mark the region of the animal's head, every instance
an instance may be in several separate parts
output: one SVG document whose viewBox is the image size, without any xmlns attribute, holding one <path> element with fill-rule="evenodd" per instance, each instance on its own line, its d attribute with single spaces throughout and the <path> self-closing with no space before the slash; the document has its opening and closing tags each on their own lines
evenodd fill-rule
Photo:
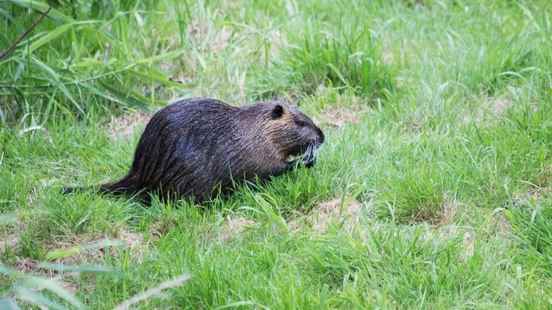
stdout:
<svg viewBox="0 0 552 310">
<path fill-rule="evenodd" d="M 278 102 L 266 103 L 265 110 L 265 119 L 267 119 L 265 126 L 269 138 L 277 147 L 285 158 L 292 156 L 304 155 L 305 164 L 308 166 L 314 163 L 316 152 L 325 139 L 323 132 L 310 118 L 293 106 Z"/>
</svg>

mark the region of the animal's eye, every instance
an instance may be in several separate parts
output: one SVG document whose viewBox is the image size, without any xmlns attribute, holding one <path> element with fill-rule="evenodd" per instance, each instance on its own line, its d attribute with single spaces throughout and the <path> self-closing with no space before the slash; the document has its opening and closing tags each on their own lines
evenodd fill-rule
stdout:
<svg viewBox="0 0 552 310">
<path fill-rule="evenodd" d="M 305 127 L 307 124 L 307 123 L 301 120 L 297 120 L 296 122 L 297 126 L 301 127 Z"/>
</svg>

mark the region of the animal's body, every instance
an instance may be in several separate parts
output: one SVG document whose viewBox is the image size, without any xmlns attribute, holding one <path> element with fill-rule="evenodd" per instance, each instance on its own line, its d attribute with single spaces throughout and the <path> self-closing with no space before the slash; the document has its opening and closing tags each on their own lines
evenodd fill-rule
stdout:
<svg viewBox="0 0 552 310">
<path fill-rule="evenodd" d="M 308 167 L 314 165 L 316 149 L 324 142 L 324 134 L 309 118 L 294 107 L 278 102 L 260 103 L 243 107 L 235 107 L 214 99 L 197 98 L 176 102 L 158 111 L 148 123 L 139 141 L 130 170 L 126 176 L 117 182 L 100 185 L 100 192 L 135 195 L 143 197 L 153 192 L 158 193 L 161 197 L 174 199 L 187 198 L 200 202 L 210 199 L 219 189 L 223 192 L 231 191 L 236 183 L 246 180 L 266 180 L 290 170 L 297 166 L 295 162 L 289 162 L 289 157 L 304 154 L 302 161 Z"/>
</svg>

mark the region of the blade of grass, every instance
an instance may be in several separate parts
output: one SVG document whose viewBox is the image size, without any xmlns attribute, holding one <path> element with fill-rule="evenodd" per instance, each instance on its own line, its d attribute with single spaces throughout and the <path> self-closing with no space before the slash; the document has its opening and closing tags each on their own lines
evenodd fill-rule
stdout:
<svg viewBox="0 0 552 310">
<path fill-rule="evenodd" d="M 50 5 L 46 3 L 40 1 L 30 0 L 7 0 L 16 5 L 23 7 L 41 11 L 44 12 L 51 9 L 48 15 L 49 17 L 65 22 L 73 22 L 73 19 L 63 14 L 59 11 L 55 9 L 50 7 Z"/>
<path fill-rule="evenodd" d="M 48 279 L 36 277 L 30 277 L 24 280 L 24 285 L 27 287 L 32 287 L 41 290 L 45 289 L 55 294 L 69 303 L 78 308 L 84 308 L 84 305 L 71 293 L 64 288 L 61 284 L 56 281 L 52 279 Z"/>
<path fill-rule="evenodd" d="M 100 21 L 80 21 L 76 22 L 73 22 L 62 25 L 50 31 L 45 35 L 32 42 L 29 46 L 30 47 L 24 51 L 31 53 L 43 46 L 58 38 L 59 37 L 69 30 L 78 30 L 78 27 L 74 26 L 97 24 Z"/>
<path fill-rule="evenodd" d="M 80 105 L 76 101 L 73 97 L 70 92 L 65 85 L 61 80 L 59 75 L 56 72 L 56 71 L 49 66 L 38 59 L 32 56 L 32 62 L 40 68 L 52 78 L 50 81 L 52 83 L 59 89 L 60 89 L 65 96 L 74 106 L 78 111 L 84 114 L 84 111 Z"/>
<path fill-rule="evenodd" d="M 61 310 L 66 308 L 61 305 L 51 300 L 42 294 L 25 287 L 17 286 L 14 291 L 16 298 L 24 301 L 33 305 L 43 306 L 52 309 L 59 309 Z"/>
<path fill-rule="evenodd" d="M 159 285 L 157 287 L 151 288 L 141 293 L 136 295 L 120 304 L 113 309 L 117 310 L 125 310 L 131 308 L 129 307 L 149 298 L 161 295 L 162 291 L 164 290 L 181 286 L 188 281 L 192 277 L 188 274 L 184 274 L 173 279 L 163 282 Z"/>
</svg>

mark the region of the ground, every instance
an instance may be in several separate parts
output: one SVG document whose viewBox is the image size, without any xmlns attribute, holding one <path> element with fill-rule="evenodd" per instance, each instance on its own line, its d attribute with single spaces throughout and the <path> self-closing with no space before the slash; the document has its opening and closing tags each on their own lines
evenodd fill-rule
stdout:
<svg viewBox="0 0 552 310">
<path fill-rule="evenodd" d="M 58 7 L 0 66 L 0 302 L 100 309 L 112 308 L 133 297 L 140 308 L 256 308 L 286 309 L 367 308 L 552 308 L 552 44 L 550 40 L 552 4 L 547 1 L 436 0 L 404 1 L 198 1 L 150 1 L 134 1 L 75 5 L 75 11 Z M 205 95 L 239 105 L 274 97 L 293 102 L 322 126 L 327 138 L 314 169 L 302 169 L 277 178 L 267 185 L 243 185 L 233 196 L 197 206 L 185 201 L 144 206 L 131 199 L 96 196 L 92 191 L 66 196 L 59 192 L 64 185 L 92 185 L 122 177 L 128 169 L 137 140 L 152 113 L 174 99 Z M 1 51 L 39 16 L 30 1 L 10 1 L 0 6 L 3 16 L 20 13 L 18 21 L 2 21 Z M 111 6 L 97 12 L 96 5 Z M 138 295 L 154 287 L 153 294 Z"/>
</svg>

